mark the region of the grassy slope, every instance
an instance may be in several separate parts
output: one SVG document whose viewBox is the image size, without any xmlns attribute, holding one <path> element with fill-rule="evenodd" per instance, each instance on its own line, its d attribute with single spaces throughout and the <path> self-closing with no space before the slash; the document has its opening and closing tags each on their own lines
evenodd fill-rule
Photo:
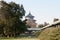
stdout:
<svg viewBox="0 0 60 40">
<path fill-rule="evenodd" d="M 60 40 L 60 27 L 52 27 L 48 28 L 42 31 L 40 34 L 38 38 L 41 40 Z"/>
</svg>

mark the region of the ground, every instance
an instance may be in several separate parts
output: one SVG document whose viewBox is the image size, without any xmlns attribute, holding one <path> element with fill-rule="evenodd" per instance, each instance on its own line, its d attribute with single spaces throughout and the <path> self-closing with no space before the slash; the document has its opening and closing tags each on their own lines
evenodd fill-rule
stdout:
<svg viewBox="0 0 60 40">
<path fill-rule="evenodd" d="M 37 38 L 14 38 L 16 39 L 12 38 L 8 38 L 10 39 L 0 39 L 1 40 L 40 40 Z"/>
</svg>

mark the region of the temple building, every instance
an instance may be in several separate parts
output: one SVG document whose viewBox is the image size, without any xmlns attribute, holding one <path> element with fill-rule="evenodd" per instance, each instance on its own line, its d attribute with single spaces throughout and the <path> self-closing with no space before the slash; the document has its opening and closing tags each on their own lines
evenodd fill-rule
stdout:
<svg viewBox="0 0 60 40">
<path fill-rule="evenodd" d="M 25 15 L 25 19 L 27 19 L 26 24 L 28 28 L 35 28 L 37 23 L 36 24 L 36 20 L 34 20 L 34 16 L 29 12 L 29 13 L 26 17 Z"/>
</svg>

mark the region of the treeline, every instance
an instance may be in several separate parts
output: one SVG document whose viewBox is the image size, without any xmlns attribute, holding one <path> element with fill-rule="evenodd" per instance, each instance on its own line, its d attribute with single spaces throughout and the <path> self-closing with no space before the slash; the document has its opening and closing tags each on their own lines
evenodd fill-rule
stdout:
<svg viewBox="0 0 60 40">
<path fill-rule="evenodd" d="M 38 27 L 41 28 L 46 26 L 50 24 L 46 22 L 43 23 L 45 24 L 39 24 Z M 54 17 L 53 22 L 59 21 L 60 19 L 59 18 L 55 18 Z"/>
<path fill-rule="evenodd" d="M 0 6 L 1 4 L 0 13 L 0 37 L 15 37 L 19 35 L 21 33 L 25 33 L 23 32 L 27 31 L 27 29 L 25 24 L 26 23 L 21 20 L 24 15 L 25 15 L 25 11 L 23 5 L 20 5 L 13 2 L 7 3 L 4 1 L 0 1 L 1 2 Z"/>
</svg>

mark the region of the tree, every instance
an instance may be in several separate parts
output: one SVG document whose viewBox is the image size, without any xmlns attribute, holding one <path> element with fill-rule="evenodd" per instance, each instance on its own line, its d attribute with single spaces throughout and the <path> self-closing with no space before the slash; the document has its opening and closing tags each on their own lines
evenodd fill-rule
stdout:
<svg viewBox="0 0 60 40">
<path fill-rule="evenodd" d="M 41 28 L 45 26 L 43 24 L 39 24 L 38 27 Z"/>
<path fill-rule="evenodd" d="M 53 22 L 55 22 L 59 20 L 58 18 L 54 18 Z"/>
<path fill-rule="evenodd" d="M 44 21 L 44 26 L 46 26 L 50 24 L 46 22 L 45 23 Z"/>
<path fill-rule="evenodd" d="M 19 6 L 20 5 L 13 2 L 7 3 L 3 1 L 1 1 L 1 4 L 2 6 L 0 10 L 0 25 L 2 26 L 3 32 L 3 36 L 7 36 L 5 37 L 10 36 L 16 36 L 20 34 L 21 33 L 25 32 L 27 30 L 26 26 L 24 22 L 22 22 L 21 18 L 25 15 L 25 11 L 23 5 Z"/>
</svg>

